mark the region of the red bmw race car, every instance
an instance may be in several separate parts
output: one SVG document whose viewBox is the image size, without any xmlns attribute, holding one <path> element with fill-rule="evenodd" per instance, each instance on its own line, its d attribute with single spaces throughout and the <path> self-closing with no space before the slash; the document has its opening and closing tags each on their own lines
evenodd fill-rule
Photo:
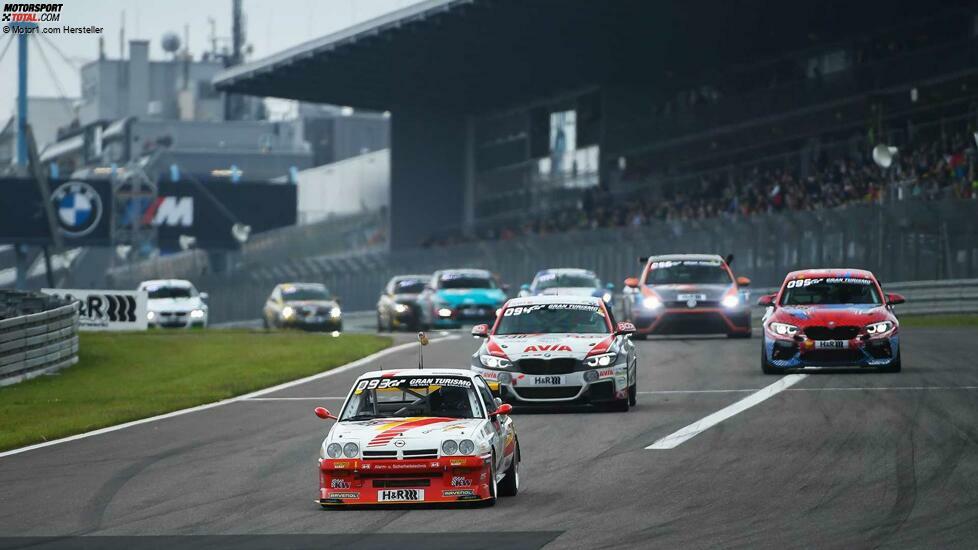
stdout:
<svg viewBox="0 0 978 550">
<path fill-rule="evenodd" d="M 482 502 L 492 506 L 498 496 L 514 496 L 519 490 L 520 449 L 514 425 L 509 415 L 512 406 L 496 400 L 482 377 L 469 371 L 453 369 L 413 369 L 368 372 L 357 379 L 337 418 L 324 408 L 316 408 L 317 417 L 337 419 L 322 444 L 319 463 L 320 477 L 319 504 L 326 508 L 348 505 L 366 505 Z"/>
<path fill-rule="evenodd" d="M 792 272 L 787 275 L 778 293 L 761 297 L 757 303 L 768 308 L 764 316 L 761 364 L 764 374 L 778 374 L 790 369 L 813 367 L 871 367 L 887 372 L 900 372 L 899 323 L 891 307 L 905 302 L 900 294 L 885 294 L 873 274 L 869 271 L 852 269 L 819 269 Z"/>
</svg>

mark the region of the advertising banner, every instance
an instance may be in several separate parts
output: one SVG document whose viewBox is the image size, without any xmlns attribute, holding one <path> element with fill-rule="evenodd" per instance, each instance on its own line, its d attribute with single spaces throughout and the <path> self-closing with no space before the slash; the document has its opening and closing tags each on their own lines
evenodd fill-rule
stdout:
<svg viewBox="0 0 978 550">
<path fill-rule="evenodd" d="M 97 290 L 77 289 L 54 289 L 44 288 L 42 293 L 80 302 L 79 317 L 79 330 L 88 331 L 141 331 L 147 329 L 147 293 L 142 291 Z"/>
</svg>

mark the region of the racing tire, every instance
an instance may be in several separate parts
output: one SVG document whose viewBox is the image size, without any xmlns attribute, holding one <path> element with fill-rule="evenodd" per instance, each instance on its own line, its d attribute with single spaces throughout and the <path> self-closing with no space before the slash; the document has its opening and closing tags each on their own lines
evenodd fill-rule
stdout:
<svg viewBox="0 0 978 550">
<path fill-rule="evenodd" d="M 761 364 L 762 372 L 766 375 L 774 375 L 783 374 L 780 370 L 773 367 L 768 363 L 763 343 L 762 342 L 761 351 Z"/>
<path fill-rule="evenodd" d="M 628 400 L 629 406 L 634 407 L 637 403 L 637 383 L 629 387 L 628 394 Z"/>
<path fill-rule="evenodd" d="M 262 323 L 264 331 L 265 330 L 270 330 L 271 328 L 269 323 L 267 317 L 263 316 L 262 319 Z"/>
<path fill-rule="evenodd" d="M 376 326 L 377 324 L 377 332 L 379 333 L 384 332 L 384 328 L 381 320 L 381 316 L 378 312 Z"/>
<path fill-rule="evenodd" d="M 890 365 L 883 367 L 878 368 L 878 372 L 885 373 L 896 373 L 901 372 L 902 368 L 902 364 L 901 357 L 898 352 L 898 356 L 892 361 Z"/>
<path fill-rule="evenodd" d="M 496 478 L 495 463 L 495 457 L 493 452 L 490 465 L 490 481 L 489 485 L 490 491 L 490 497 L 481 503 L 486 507 L 493 507 L 496 503 L 498 492 L 498 487 Z"/>
<path fill-rule="evenodd" d="M 517 439 L 514 458 L 506 472 L 504 477 L 498 488 L 498 492 L 499 496 L 509 497 L 517 495 L 519 488 L 519 475 L 520 447 Z"/>
</svg>

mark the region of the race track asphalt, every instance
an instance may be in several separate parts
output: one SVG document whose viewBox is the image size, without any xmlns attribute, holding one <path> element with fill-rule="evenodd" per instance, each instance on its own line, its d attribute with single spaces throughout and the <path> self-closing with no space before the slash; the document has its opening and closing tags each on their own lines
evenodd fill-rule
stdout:
<svg viewBox="0 0 978 550">
<path fill-rule="evenodd" d="M 143 547 L 201 546 L 225 543 L 240 547 L 475 548 L 804 548 L 975 548 L 978 541 L 978 334 L 972 329 L 904 329 L 902 374 L 844 373 L 814 374 L 671 449 L 646 450 L 651 443 L 726 407 L 779 379 L 759 373 L 759 340 L 689 339 L 639 341 L 639 405 L 627 413 L 580 411 L 516 413 L 515 417 L 524 456 L 521 493 L 486 509 L 403 509 L 324 511 L 316 504 L 318 447 L 328 425 L 311 414 L 316 405 L 337 408 L 355 376 L 373 368 L 414 367 L 416 348 L 389 355 L 376 363 L 249 400 L 0 458 L 0 537 L 157 535 L 140 541 Z M 464 367 L 478 344 L 466 335 L 456 335 L 426 348 L 426 366 Z M 130 546 L 132 538 L 52 539 L 1 538 L 0 549 L 38 543 L 38 549 L 78 544 L 83 539 L 95 546 Z M 188 535 L 247 535 L 221 539 Z"/>
</svg>

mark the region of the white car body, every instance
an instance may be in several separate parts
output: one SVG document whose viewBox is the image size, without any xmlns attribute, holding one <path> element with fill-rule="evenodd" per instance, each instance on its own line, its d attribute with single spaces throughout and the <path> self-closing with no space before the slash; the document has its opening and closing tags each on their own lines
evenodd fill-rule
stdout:
<svg viewBox="0 0 978 550">
<path fill-rule="evenodd" d="M 199 293 L 195 287 L 190 281 L 177 279 L 145 280 L 138 285 L 138 290 L 147 291 L 151 297 L 154 290 L 161 289 L 167 289 L 186 290 L 189 296 L 185 297 L 147 298 L 147 319 L 149 327 L 188 328 L 196 326 L 207 327 L 209 314 L 208 307 L 205 302 L 206 294 Z"/>
</svg>

